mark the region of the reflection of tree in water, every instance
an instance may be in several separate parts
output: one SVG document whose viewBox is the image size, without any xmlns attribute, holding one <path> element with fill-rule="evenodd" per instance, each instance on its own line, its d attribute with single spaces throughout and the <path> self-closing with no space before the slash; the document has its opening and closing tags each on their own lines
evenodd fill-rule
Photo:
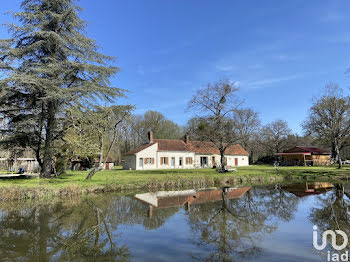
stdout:
<svg viewBox="0 0 350 262">
<path fill-rule="evenodd" d="M 20 260 L 45 261 L 49 260 L 74 261 L 94 260 L 99 261 L 128 261 L 130 256 L 129 249 L 121 244 L 121 236 L 118 232 L 118 225 L 142 225 L 147 229 L 155 229 L 161 226 L 178 211 L 178 207 L 154 209 L 152 217 L 148 217 L 148 206 L 128 196 L 118 196 L 106 195 L 102 197 L 91 197 L 75 200 L 60 201 L 54 204 L 43 204 L 8 208 L 3 206 L 1 208 L 0 235 L 0 252 L 3 258 L 10 260 Z M 297 197 L 280 190 L 273 190 L 261 187 L 252 189 L 240 199 L 194 205 L 188 213 L 188 217 L 193 235 L 193 240 L 196 244 L 206 247 L 212 254 L 207 257 L 199 258 L 216 261 L 235 260 L 242 261 L 246 257 L 258 254 L 259 250 L 256 246 L 257 237 L 261 234 L 275 230 L 277 225 L 268 218 L 276 216 L 285 220 L 291 219 L 297 203 Z"/>
<path fill-rule="evenodd" d="M 145 229 L 149 229 L 150 230 L 158 228 L 164 224 L 166 220 L 175 214 L 179 209 L 179 207 L 159 209 L 153 211 L 153 217 L 148 217 L 149 207 L 143 203 L 131 197 L 117 197 L 119 198 L 114 198 L 114 200 L 108 203 L 108 213 L 113 224 L 117 225 L 120 224 L 131 225 L 138 224 L 143 225 Z"/>
<path fill-rule="evenodd" d="M 61 252 L 60 259 L 64 261 L 76 259 L 85 259 L 97 261 L 99 260 L 108 261 L 127 261 L 129 256 L 129 252 L 126 246 L 117 247 L 117 239 L 113 237 L 111 229 L 112 229 L 111 222 L 110 224 L 108 214 L 98 206 L 99 203 L 92 200 L 84 200 L 79 206 L 81 218 L 77 223 L 70 223 L 73 221 L 69 221 L 69 230 L 55 237 L 54 242 L 51 248 L 54 254 L 55 253 Z M 74 212 L 78 211 L 75 208 Z"/>
<path fill-rule="evenodd" d="M 0 225 L 0 249 L 2 256 L 11 260 L 29 260 L 46 261 L 54 258 L 62 260 L 83 260 L 124 261 L 128 259 L 129 254 L 126 247 L 118 247 L 112 238 L 108 218 L 102 209 L 98 207 L 93 201 L 85 200 L 75 205 L 70 205 L 62 202 L 55 205 L 39 205 L 22 209 L 2 210 Z"/>
<path fill-rule="evenodd" d="M 48 214 L 53 211 L 44 206 L 37 206 L 32 208 L 7 211 L 1 210 L 0 233 L 0 249 L 1 257 L 10 260 L 17 260 L 15 259 L 34 261 L 40 259 L 47 262 L 48 258 L 46 251 L 48 239 L 54 238 L 59 232 L 59 227 L 48 223 Z"/>
<path fill-rule="evenodd" d="M 0 252 L 3 258 L 10 260 L 19 260 L 42 261 L 53 260 L 70 261 L 74 260 L 83 261 L 128 261 L 130 254 L 126 246 L 118 245 L 120 241 L 120 235 L 117 231 L 119 225 L 128 225 L 141 224 L 147 229 L 155 229 L 164 224 L 167 219 L 177 212 L 179 208 L 173 208 L 156 210 L 152 218 L 147 217 L 148 207 L 131 197 L 125 196 L 117 197 L 109 195 L 101 197 L 91 197 L 82 199 L 61 201 L 51 205 L 47 204 L 33 205 L 21 208 L 13 207 L 1 207 L 0 219 Z"/>
<path fill-rule="evenodd" d="M 311 222 L 319 228 L 320 232 L 323 232 L 327 230 L 341 230 L 345 232 L 350 237 L 350 214 L 349 210 L 350 204 L 349 197 L 345 195 L 344 185 L 340 184 L 336 184 L 335 189 L 329 192 L 325 195 L 318 196 L 318 208 L 312 208 L 310 214 L 309 218 Z M 342 244 L 343 240 L 341 236 L 337 235 L 337 240 L 338 244 Z M 350 242 L 348 246 L 350 249 Z"/>
<path fill-rule="evenodd" d="M 208 250 L 209 255 L 200 257 L 192 255 L 193 259 L 208 261 L 243 261 L 251 257 L 258 255 L 261 250 L 257 247 L 256 243 L 264 233 L 270 233 L 277 229 L 277 222 L 272 221 L 274 217 L 288 221 L 292 218 L 298 203 L 298 198 L 293 195 L 279 189 L 271 190 L 273 188 L 260 187 L 253 188 L 245 194 L 242 198 L 227 200 L 224 193 L 223 200 L 220 205 L 219 202 L 211 202 L 193 206 L 188 214 L 188 218 L 192 233 L 192 241 L 198 246 Z"/>
</svg>

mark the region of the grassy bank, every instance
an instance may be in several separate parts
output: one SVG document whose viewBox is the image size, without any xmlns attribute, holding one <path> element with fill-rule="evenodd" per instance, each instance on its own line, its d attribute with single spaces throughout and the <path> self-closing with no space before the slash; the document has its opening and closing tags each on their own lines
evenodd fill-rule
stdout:
<svg viewBox="0 0 350 262">
<path fill-rule="evenodd" d="M 261 183 L 281 181 L 284 179 L 293 180 L 323 180 L 346 179 L 350 176 L 350 167 L 345 167 L 339 170 L 335 166 L 327 167 L 281 167 L 276 170 L 273 166 L 261 165 L 256 166 L 242 167 L 237 168 L 238 171 L 233 173 L 218 173 L 212 169 L 203 169 L 179 170 L 177 169 L 165 170 L 134 171 L 118 169 L 98 172 L 90 181 L 85 180 L 88 171 L 69 171 L 65 174 L 55 178 L 49 179 L 41 179 L 37 178 L 27 179 L 0 179 L 0 199 L 4 200 L 38 198 L 48 198 L 58 196 L 71 196 L 99 192 L 108 192 L 126 190 L 154 190 L 168 188 L 178 188 L 219 186 L 243 183 Z"/>
</svg>

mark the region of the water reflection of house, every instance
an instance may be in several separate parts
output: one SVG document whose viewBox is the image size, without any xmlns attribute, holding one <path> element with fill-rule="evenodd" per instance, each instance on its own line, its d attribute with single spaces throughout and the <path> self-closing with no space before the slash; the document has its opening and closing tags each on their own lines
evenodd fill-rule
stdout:
<svg viewBox="0 0 350 262">
<path fill-rule="evenodd" d="M 330 163 L 330 153 L 322 149 L 313 147 L 296 146 L 296 147 L 290 149 L 285 151 L 282 153 L 278 153 L 275 155 L 280 156 L 281 156 L 283 160 L 281 164 L 290 166 L 295 165 L 329 165 Z"/>
<path fill-rule="evenodd" d="M 149 215 L 152 216 L 152 210 L 161 208 L 178 207 L 184 205 L 189 209 L 191 204 L 197 204 L 202 203 L 219 201 L 223 200 L 223 193 L 225 194 L 225 198 L 228 199 L 241 198 L 248 190 L 249 192 L 250 187 L 242 187 L 240 188 L 234 188 L 216 189 L 218 188 L 195 190 L 169 191 L 163 191 L 153 192 L 141 194 L 136 194 L 135 198 L 144 203 L 149 205 Z"/>
<path fill-rule="evenodd" d="M 350 199 L 350 185 L 348 183 L 344 183 L 346 184 L 343 184 L 344 190 L 345 195 Z"/>
<path fill-rule="evenodd" d="M 288 185 L 283 187 L 283 189 L 299 197 L 305 197 L 305 196 L 321 194 L 325 193 L 334 187 L 335 186 L 331 183 L 327 182 L 305 182 L 307 183 L 294 184 Z"/>
</svg>

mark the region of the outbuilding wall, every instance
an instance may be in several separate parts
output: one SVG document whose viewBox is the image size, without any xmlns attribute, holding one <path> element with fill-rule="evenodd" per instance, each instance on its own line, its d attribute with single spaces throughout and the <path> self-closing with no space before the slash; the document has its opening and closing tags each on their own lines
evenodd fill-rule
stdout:
<svg viewBox="0 0 350 262">
<path fill-rule="evenodd" d="M 136 168 L 136 155 L 126 155 L 125 157 L 124 155 L 123 169 L 127 170 L 132 169 L 130 170 L 135 170 Z"/>
<path fill-rule="evenodd" d="M 312 155 L 313 165 L 330 165 L 330 155 Z"/>
<path fill-rule="evenodd" d="M 141 151 L 136 154 L 136 169 L 139 170 L 156 169 L 157 165 L 156 162 L 157 154 L 158 144 L 151 145 L 153 146 L 148 147 Z M 145 161 L 144 163 L 145 158 L 149 158 L 154 159 L 153 162 L 153 164 L 145 164 Z M 140 165 L 140 161 L 141 157 L 143 160 L 143 165 Z"/>
</svg>

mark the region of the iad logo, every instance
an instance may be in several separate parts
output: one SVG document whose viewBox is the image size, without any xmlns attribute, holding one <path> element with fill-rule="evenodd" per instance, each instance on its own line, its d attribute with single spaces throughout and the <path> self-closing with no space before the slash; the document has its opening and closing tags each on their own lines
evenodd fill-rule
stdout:
<svg viewBox="0 0 350 262">
<path fill-rule="evenodd" d="M 318 234 L 317 230 L 318 228 L 315 224 L 313 227 L 313 244 L 314 248 L 320 251 L 325 249 L 327 245 L 327 237 L 330 236 L 331 238 L 331 244 L 334 250 L 340 251 L 346 248 L 348 244 L 348 237 L 344 231 L 340 230 L 335 230 L 335 232 L 332 230 L 328 230 L 322 233 L 322 242 L 320 246 L 318 243 Z M 328 253 L 328 261 L 348 261 L 349 257 L 348 256 L 348 251 L 342 254 L 337 253 L 333 253 L 333 255 L 329 250 Z M 336 234 L 340 235 L 343 239 L 343 243 L 341 245 L 337 245 L 336 240 Z"/>
<path fill-rule="evenodd" d="M 348 242 L 348 238 L 345 232 L 344 232 L 340 230 L 335 230 L 335 232 L 332 230 L 328 230 L 322 233 L 322 244 L 320 245 L 318 245 L 318 234 L 317 229 L 319 228 L 315 225 L 316 226 L 313 226 L 314 231 L 313 232 L 313 244 L 314 248 L 318 250 L 324 250 L 327 244 L 327 236 L 330 235 L 331 237 L 331 242 L 332 246 L 334 249 L 339 251 L 344 249 L 347 246 Z M 336 233 L 342 236 L 343 238 L 343 244 L 339 246 L 339 245 L 336 244 Z"/>
</svg>

